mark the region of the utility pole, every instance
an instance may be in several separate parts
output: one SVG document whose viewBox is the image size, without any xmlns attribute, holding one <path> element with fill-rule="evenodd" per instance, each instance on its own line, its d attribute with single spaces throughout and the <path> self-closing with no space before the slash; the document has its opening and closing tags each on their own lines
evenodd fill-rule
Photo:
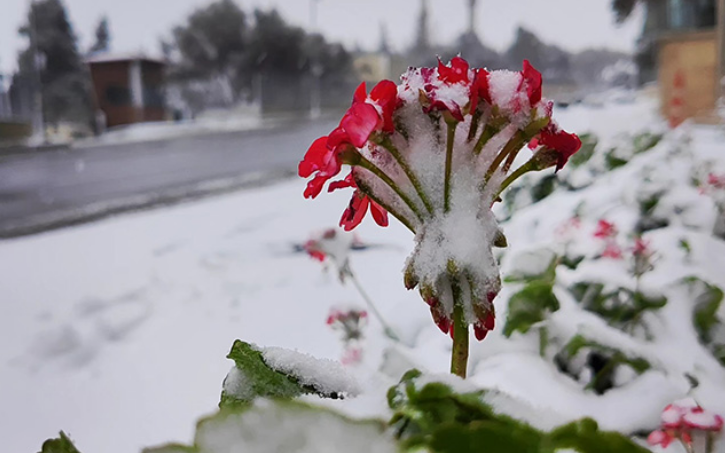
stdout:
<svg viewBox="0 0 725 453">
<path fill-rule="evenodd" d="M 319 59 L 320 57 L 315 50 L 312 56 L 311 66 L 312 84 L 310 95 L 310 110 L 309 114 L 311 118 L 315 119 L 320 117 L 321 113 L 321 83 L 322 67 Z M 314 34 L 318 33 L 317 26 L 317 5 L 320 0 L 309 0 L 310 14 L 310 33 Z"/>
<path fill-rule="evenodd" d="M 725 96 L 725 0 L 718 0 L 717 11 L 717 45 L 718 59 L 717 57 L 718 65 L 718 83 L 720 91 L 719 96 Z"/>
<path fill-rule="evenodd" d="M 34 10 L 35 0 L 30 0 L 29 35 L 30 40 L 31 52 L 33 59 L 33 106 L 32 111 L 33 141 L 39 144 L 43 144 L 46 142 L 43 109 L 42 82 L 41 71 L 44 64 L 44 56 L 40 54 L 37 42 L 37 32 L 36 15 Z"/>
</svg>

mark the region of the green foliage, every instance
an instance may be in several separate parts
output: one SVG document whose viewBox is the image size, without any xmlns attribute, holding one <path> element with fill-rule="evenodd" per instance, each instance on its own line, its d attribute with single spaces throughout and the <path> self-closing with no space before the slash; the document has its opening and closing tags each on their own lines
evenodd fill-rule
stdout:
<svg viewBox="0 0 725 453">
<path fill-rule="evenodd" d="M 627 164 L 628 160 L 623 158 L 616 155 L 616 148 L 613 148 L 606 152 L 605 157 L 605 165 L 608 170 L 613 170 L 617 168 L 621 167 Z"/>
<path fill-rule="evenodd" d="M 575 168 L 584 164 L 590 160 L 594 153 L 598 140 L 594 134 L 587 133 L 579 135 L 582 145 L 579 151 L 569 158 L 568 165 Z"/>
<path fill-rule="evenodd" d="M 563 371 L 569 372 L 567 363 L 583 352 L 587 354 L 587 364 L 592 370 L 592 377 L 586 388 L 594 390 L 598 394 L 603 394 L 614 386 L 614 377 L 618 366 L 627 366 L 633 369 L 637 374 L 641 374 L 648 370 L 651 366 L 648 361 L 643 358 L 630 356 L 617 349 L 604 345 L 588 339 L 582 335 L 575 335 L 557 356 L 557 360 Z"/>
<path fill-rule="evenodd" d="M 684 283 L 688 285 L 692 296 L 694 297 L 693 324 L 702 343 L 709 345 L 713 340 L 715 328 L 722 324 L 722 321 L 717 317 L 717 313 L 723 301 L 725 294 L 721 288 L 715 285 L 710 284 L 695 276 L 691 276 L 684 279 Z"/>
<path fill-rule="evenodd" d="M 43 444 L 40 453 L 80 453 L 78 449 L 74 446 L 72 442 L 65 433 L 61 431 L 58 438 L 46 440 Z"/>
<path fill-rule="evenodd" d="M 606 291 L 604 284 L 596 282 L 579 282 L 570 287 L 570 292 L 585 310 L 595 313 L 605 319 L 610 325 L 620 328 L 632 328 L 641 322 L 642 315 L 647 311 L 660 309 L 666 305 L 668 299 L 661 294 L 651 295 L 646 295 L 640 292 L 621 287 Z"/>
<path fill-rule="evenodd" d="M 415 382 L 420 376 L 420 372 L 413 370 L 404 375 L 399 384 L 388 391 L 389 404 L 394 413 L 390 423 L 401 441 L 404 451 L 418 451 L 426 448 L 435 453 L 477 453 L 483 451 L 487 453 L 553 453 L 560 449 L 573 448 L 582 453 L 596 453 L 613 451 L 630 453 L 643 453 L 648 452 L 621 434 L 599 431 L 596 421 L 585 419 L 560 427 L 549 433 L 542 432 L 521 421 L 495 412 L 491 406 L 484 401 L 485 392 L 455 393 L 448 385 L 434 382 L 418 387 Z"/>
<path fill-rule="evenodd" d="M 507 319 L 504 328 L 504 334 L 508 337 L 517 331 L 523 333 L 527 333 L 531 326 L 544 320 L 548 312 L 556 312 L 559 308 L 559 301 L 553 293 L 553 284 L 538 279 L 529 283 L 521 290 L 515 294 L 510 298 Z"/>
<path fill-rule="evenodd" d="M 531 189 L 531 196 L 534 203 L 538 202 L 552 194 L 557 187 L 557 176 L 553 174 L 549 174 L 551 175 L 546 175 L 539 179 L 535 185 Z"/>
<path fill-rule="evenodd" d="M 381 420 L 354 420 L 329 409 L 296 401 L 285 401 L 275 400 L 234 409 L 224 409 L 208 417 L 201 419 L 197 424 L 193 445 L 188 446 L 173 444 L 147 449 L 142 453 L 209 453 L 225 451 L 251 453 L 317 451 L 344 451 L 354 453 L 372 452 L 393 453 L 396 449 L 394 441 L 384 433 L 386 426 Z"/>
<path fill-rule="evenodd" d="M 234 360 L 237 374 L 234 378 L 240 380 L 237 391 L 223 390 L 219 404 L 220 408 L 236 408 L 245 407 L 252 401 L 258 397 L 286 399 L 290 399 L 305 394 L 314 394 L 324 398 L 336 399 L 340 397 L 340 392 L 325 393 L 308 385 L 301 384 L 297 378 L 274 369 L 266 364 L 261 353 L 248 343 L 236 339 L 227 358 Z M 226 390 L 230 387 L 225 385 Z"/>
<path fill-rule="evenodd" d="M 525 287 L 510 297 L 506 322 L 503 333 L 508 337 L 517 332 L 526 333 L 533 325 L 546 319 L 547 313 L 554 312 L 559 309 L 559 302 L 553 292 L 553 287 L 556 280 L 556 267 L 559 261 L 557 256 L 552 253 L 548 266 L 541 273 L 512 272 L 505 280 L 509 282 L 525 282 Z"/>
<path fill-rule="evenodd" d="M 633 139 L 633 151 L 635 155 L 645 152 L 651 149 L 657 145 L 661 140 L 663 136 L 662 134 L 654 134 L 650 132 L 646 131 L 636 135 Z"/>
</svg>

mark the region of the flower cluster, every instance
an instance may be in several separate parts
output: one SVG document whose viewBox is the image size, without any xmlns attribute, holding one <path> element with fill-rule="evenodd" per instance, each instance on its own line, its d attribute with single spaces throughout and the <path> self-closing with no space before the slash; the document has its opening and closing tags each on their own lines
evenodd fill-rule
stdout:
<svg viewBox="0 0 725 453">
<path fill-rule="evenodd" d="M 332 329 L 342 332 L 342 339 L 344 346 L 344 351 L 341 360 L 342 363 L 347 365 L 357 363 L 361 361 L 363 352 L 360 343 L 363 338 L 363 329 L 367 324 L 368 314 L 365 310 L 354 308 L 342 308 L 339 307 L 331 309 L 326 322 Z"/>
<path fill-rule="evenodd" d="M 410 289 L 417 287 L 441 330 L 452 335 L 456 318 L 463 328 L 473 324 L 476 337 L 482 340 L 494 324 L 493 300 L 500 289 L 499 270 L 492 250 L 493 246 L 505 246 L 506 240 L 491 211 L 501 192 L 522 174 L 551 167 L 561 168 L 581 146 L 579 138 L 560 129 L 552 118 L 553 103 L 542 97 L 542 76 L 526 60 L 520 72 L 472 69 L 463 58 L 455 57 L 446 65 L 441 62 L 434 68 L 410 68 L 402 77 L 399 86 L 390 81 L 381 81 L 368 94 L 364 82 L 355 92 L 351 106 L 331 133 L 314 141 L 299 166 L 299 176 L 310 178 L 304 196 L 312 199 L 320 194 L 329 180 L 328 191 L 348 187 L 353 189 L 352 198 L 339 223 L 346 231 L 358 226 L 369 209 L 377 225 L 386 226 L 390 213 L 415 234 L 416 246 L 405 267 L 405 285 Z M 534 152 L 527 162 L 512 170 L 517 156 L 527 144 Z M 352 171 L 342 179 L 334 180 L 346 163 Z"/>
<path fill-rule="evenodd" d="M 662 412 L 660 429 L 653 431 L 648 438 L 648 444 L 653 445 L 659 445 L 666 449 L 674 440 L 679 440 L 688 451 L 693 451 L 693 436 L 700 433 L 710 438 L 708 444 L 712 443 L 711 437 L 713 433 L 720 432 L 723 427 L 723 417 L 702 408 L 691 397 L 675 402 L 667 406 Z"/>
<path fill-rule="evenodd" d="M 594 233 L 594 237 L 604 241 L 605 247 L 601 255 L 602 257 L 616 259 L 620 259 L 623 257 L 621 249 L 617 242 L 616 237 L 618 233 L 618 229 L 614 224 L 603 219 L 600 219 Z"/>
</svg>

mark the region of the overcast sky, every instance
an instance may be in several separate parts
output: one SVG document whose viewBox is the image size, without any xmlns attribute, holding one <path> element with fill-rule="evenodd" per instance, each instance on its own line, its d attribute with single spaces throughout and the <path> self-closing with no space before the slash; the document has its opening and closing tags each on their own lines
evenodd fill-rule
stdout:
<svg viewBox="0 0 725 453">
<path fill-rule="evenodd" d="M 556 44 L 568 50 L 580 50 L 589 46 L 604 47 L 627 51 L 632 50 L 641 27 L 640 13 L 623 26 L 616 26 L 609 8 L 610 0 L 479 0 L 476 25 L 479 35 L 486 44 L 499 50 L 506 48 L 512 41 L 515 28 L 520 24 L 536 33 L 544 42 Z M 68 10 L 81 50 L 90 46 L 95 26 L 103 13 L 109 16 L 113 51 L 144 51 L 157 54 L 159 38 L 166 36 L 174 25 L 179 24 L 195 9 L 211 3 L 211 0 L 63 0 Z M 421 0 L 318 0 L 317 22 L 322 32 L 331 40 L 340 41 L 349 46 L 359 46 L 364 49 L 375 49 L 379 43 L 381 24 L 387 28 L 392 47 L 396 50 L 407 49 L 413 38 Z M 0 0 L 0 72 L 9 72 L 15 69 L 17 52 L 26 46 L 26 42 L 17 34 L 18 27 L 24 23 L 31 0 Z M 429 0 L 431 8 L 430 23 L 433 42 L 446 43 L 456 38 L 467 25 L 467 0 Z M 257 6 L 266 9 L 276 7 L 289 22 L 306 28 L 310 27 L 310 0 L 235 0 L 246 12 Z"/>
</svg>

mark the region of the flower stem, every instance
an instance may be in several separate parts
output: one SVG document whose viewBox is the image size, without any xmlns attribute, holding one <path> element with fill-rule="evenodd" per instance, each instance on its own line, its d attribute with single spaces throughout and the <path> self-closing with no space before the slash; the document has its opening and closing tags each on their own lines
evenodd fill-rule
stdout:
<svg viewBox="0 0 725 453">
<path fill-rule="evenodd" d="M 509 154 L 517 152 L 522 147 L 525 142 L 520 131 L 511 138 L 494 160 L 491 164 L 485 176 L 484 184 L 486 184 L 497 170 L 499 166 Z"/>
<path fill-rule="evenodd" d="M 392 142 L 389 137 L 386 136 L 380 143 L 380 145 L 387 149 L 395 159 L 408 177 L 429 213 L 433 214 L 433 207 L 419 180 L 395 145 Z"/>
<path fill-rule="evenodd" d="M 455 133 L 457 122 L 451 122 L 447 124 L 446 160 L 445 165 L 444 194 L 444 212 L 448 212 L 450 209 L 450 196 L 451 184 L 452 162 Z"/>
<path fill-rule="evenodd" d="M 453 343 L 451 359 L 451 373 L 465 379 L 467 374 L 467 366 L 469 351 L 469 334 L 468 327 L 464 320 L 463 307 L 455 292 L 454 294 L 453 330 Z"/>
<path fill-rule="evenodd" d="M 370 310 L 380 323 L 383 328 L 385 335 L 393 341 L 399 342 L 400 338 L 396 335 L 394 331 L 385 321 L 383 317 L 374 304 L 371 299 L 358 280 L 352 271 L 348 266 L 345 272 L 351 280 Z"/>
<path fill-rule="evenodd" d="M 493 136 L 495 136 L 499 131 L 497 127 L 493 127 L 489 125 L 486 125 L 483 130 L 479 139 L 474 147 L 474 155 L 479 155 L 483 148 Z"/>
<path fill-rule="evenodd" d="M 408 206 L 420 221 L 422 217 L 416 205 L 400 188 L 391 178 L 370 161 L 364 157 L 360 156 L 357 165 L 373 173 L 391 188 Z"/>
<path fill-rule="evenodd" d="M 524 164 L 515 171 L 508 176 L 502 183 L 497 193 L 497 197 L 511 184 L 517 179 L 526 173 L 531 171 L 536 170 L 536 166 L 531 163 L 533 161 L 529 161 Z"/>
</svg>

